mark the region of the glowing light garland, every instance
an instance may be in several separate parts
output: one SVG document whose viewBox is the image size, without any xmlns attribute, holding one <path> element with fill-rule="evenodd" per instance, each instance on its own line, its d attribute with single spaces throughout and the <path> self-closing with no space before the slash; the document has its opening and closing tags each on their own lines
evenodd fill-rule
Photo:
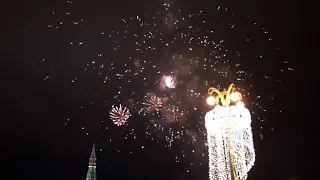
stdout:
<svg viewBox="0 0 320 180">
<path fill-rule="evenodd" d="M 235 90 L 233 83 L 230 87 L 228 91 L 219 92 L 217 93 L 222 102 L 223 106 L 220 106 L 216 100 L 217 104 L 214 109 L 208 112 L 205 117 L 205 124 L 207 131 L 209 158 L 209 176 L 210 180 L 243 180 L 247 179 L 247 174 L 254 164 L 255 156 L 251 126 L 251 118 L 249 110 L 244 107 L 241 98 L 233 98 L 233 101 L 239 101 L 240 106 L 229 106 L 231 101 L 230 97 L 230 93 Z"/>
</svg>

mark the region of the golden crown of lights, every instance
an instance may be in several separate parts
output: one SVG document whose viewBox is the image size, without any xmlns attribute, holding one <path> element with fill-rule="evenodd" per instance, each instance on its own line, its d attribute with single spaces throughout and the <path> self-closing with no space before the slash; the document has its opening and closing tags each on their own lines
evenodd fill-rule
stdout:
<svg viewBox="0 0 320 180">
<path fill-rule="evenodd" d="M 228 89 L 223 89 L 222 93 L 221 91 L 220 91 L 216 88 L 210 87 L 208 90 L 208 95 L 209 95 L 206 100 L 206 101 L 209 106 L 218 105 L 221 101 L 222 106 L 229 106 L 231 102 L 236 103 L 236 106 L 239 106 L 244 107 L 244 103 L 242 101 L 242 96 L 240 92 L 238 92 L 234 84 L 233 83 L 229 85 Z M 216 96 L 214 96 L 214 94 L 215 92 Z"/>
</svg>

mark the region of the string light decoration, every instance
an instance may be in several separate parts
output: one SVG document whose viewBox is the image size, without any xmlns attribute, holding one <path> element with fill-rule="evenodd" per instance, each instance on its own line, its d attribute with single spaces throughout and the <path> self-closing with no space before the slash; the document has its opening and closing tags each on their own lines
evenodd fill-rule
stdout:
<svg viewBox="0 0 320 180">
<path fill-rule="evenodd" d="M 217 88 L 209 88 L 208 91 L 209 96 L 207 99 L 207 103 L 211 106 L 215 106 L 212 110 L 206 113 L 205 118 L 205 124 L 207 131 L 209 158 L 209 176 L 210 180 L 243 180 L 247 179 L 247 174 L 254 164 L 255 156 L 252 131 L 251 128 L 251 116 L 249 110 L 244 107 L 244 103 L 242 101 L 242 97 L 241 93 L 237 92 L 234 84 L 230 84 L 228 90 L 224 89 L 221 93 Z M 218 95 L 215 98 L 213 95 L 214 93 Z"/>
</svg>

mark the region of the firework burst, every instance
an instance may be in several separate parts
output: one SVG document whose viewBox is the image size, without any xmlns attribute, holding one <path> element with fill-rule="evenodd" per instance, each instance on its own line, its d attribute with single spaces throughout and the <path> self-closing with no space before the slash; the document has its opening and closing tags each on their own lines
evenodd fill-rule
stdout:
<svg viewBox="0 0 320 180">
<path fill-rule="evenodd" d="M 165 119 L 169 122 L 173 122 L 178 121 L 182 114 L 179 110 L 180 109 L 176 106 L 170 105 L 164 110 L 164 115 Z"/>
<path fill-rule="evenodd" d="M 169 88 L 170 89 L 176 88 L 177 84 L 177 80 L 175 76 L 163 76 L 161 79 L 160 83 L 160 87 L 163 89 Z"/>
<path fill-rule="evenodd" d="M 117 107 L 112 106 L 112 108 L 110 112 L 108 113 L 110 113 L 110 117 L 114 124 L 118 126 L 121 126 L 125 124 L 130 116 L 131 116 L 130 112 L 128 108 L 123 106 L 122 107 L 121 103 L 119 107 L 115 106 Z"/>
<path fill-rule="evenodd" d="M 175 88 L 177 84 L 177 81 L 175 77 L 171 76 L 166 76 L 165 79 L 165 83 L 168 88 Z"/>
<path fill-rule="evenodd" d="M 162 102 L 161 98 L 156 96 L 157 95 L 153 95 L 150 97 L 146 97 L 146 99 L 144 103 L 141 104 L 143 104 L 147 107 L 145 108 L 147 111 L 148 112 L 159 112 L 161 110 L 162 106 Z"/>
</svg>

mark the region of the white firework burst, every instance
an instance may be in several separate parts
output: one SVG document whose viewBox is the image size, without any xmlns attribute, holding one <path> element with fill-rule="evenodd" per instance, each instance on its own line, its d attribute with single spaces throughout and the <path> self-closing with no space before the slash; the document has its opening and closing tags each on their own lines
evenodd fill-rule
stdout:
<svg viewBox="0 0 320 180">
<path fill-rule="evenodd" d="M 175 88 L 177 83 L 176 78 L 172 76 L 166 76 L 165 79 L 165 84 L 167 88 Z"/>
<path fill-rule="evenodd" d="M 112 106 L 112 109 L 109 111 L 110 117 L 114 124 L 118 126 L 121 126 L 125 124 L 130 116 L 131 116 L 130 112 L 128 108 L 123 106 L 120 103 L 119 107 L 117 106 Z"/>
</svg>

